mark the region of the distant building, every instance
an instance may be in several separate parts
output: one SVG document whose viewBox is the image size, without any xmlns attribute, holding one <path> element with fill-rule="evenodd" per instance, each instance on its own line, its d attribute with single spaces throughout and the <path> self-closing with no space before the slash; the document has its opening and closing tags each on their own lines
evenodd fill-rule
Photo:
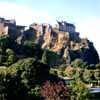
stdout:
<svg viewBox="0 0 100 100">
<path fill-rule="evenodd" d="M 7 20 L 4 18 L 0 18 L 0 34 L 8 34 L 12 36 L 13 38 L 17 38 L 18 36 L 22 35 L 22 34 L 24 31 L 26 26 L 16 25 L 16 21 L 12 19 L 11 20 Z"/>
<path fill-rule="evenodd" d="M 59 31 L 69 32 L 73 33 L 71 32 L 75 32 L 75 28 L 74 24 L 68 23 L 66 21 L 62 21 L 62 22 L 57 21 L 58 23 Z"/>
<path fill-rule="evenodd" d="M 59 31 L 68 32 L 70 36 L 70 39 L 74 41 L 74 40 L 78 41 L 79 39 L 79 35 L 80 33 L 75 31 L 75 25 L 70 23 L 65 22 L 67 21 L 63 21 L 61 22 L 57 21 L 58 25 L 57 27 Z"/>
<path fill-rule="evenodd" d="M 0 18 L 0 34 L 10 34 L 14 36 L 16 33 L 16 21 L 14 20 L 7 20 L 3 18 Z"/>
</svg>

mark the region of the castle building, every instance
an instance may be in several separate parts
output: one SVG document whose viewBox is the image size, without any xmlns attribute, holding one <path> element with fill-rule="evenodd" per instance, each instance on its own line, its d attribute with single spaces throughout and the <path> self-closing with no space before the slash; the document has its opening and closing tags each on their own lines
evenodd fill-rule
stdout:
<svg viewBox="0 0 100 100">
<path fill-rule="evenodd" d="M 63 21 L 61 22 L 57 21 L 58 25 L 58 29 L 59 31 L 68 32 L 70 36 L 70 39 L 74 41 L 75 40 L 77 40 L 78 42 L 79 38 L 79 32 L 76 32 L 75 29 L 75 25 L 70 23 L 65 22 L 67 21 Z"/>
<path fill-rule="evenodd" d="M 11 33 L 13 36 L 16 32 L 16 21 L 14 20 L 7 20 L 3 18 L 0 18 L 0 34 L 7 34 Z"/>
<path fill-rule="evenodd" d="M 66 21 L 62 21 L 62 22 L 57 21 L 58 23 L 59 31 L 70 32 L 72 33 L 75 32 L 75 28 L 74 24 L 68 23 Z"/>
</svg>

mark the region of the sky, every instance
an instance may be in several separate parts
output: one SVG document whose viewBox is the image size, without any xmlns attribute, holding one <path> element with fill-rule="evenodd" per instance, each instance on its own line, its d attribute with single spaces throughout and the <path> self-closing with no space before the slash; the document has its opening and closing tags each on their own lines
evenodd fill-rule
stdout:
<svg viewBox="0 0 100 100">
<path fill-rule="evenodd" d="M 63 21 L 61 20 L 71 23 L 75 24 L 76 28 L 76 31 L 79 31 L 81 37 L 85 37 L 92 41 L 94 44 L 99 54 L 100 54 L 100 45 L 99 47 L 100 39 L 100 12 L 99 14 L 100 8 L 100 0 L 0 0 L 0 17 L 3 17 L 9 19 L 16 19 L 17 24 L 24 25 L 28 25 L 34 22 L 43 23 L 45 23 L 56 24 L 56 20 Z"/>
</svg>

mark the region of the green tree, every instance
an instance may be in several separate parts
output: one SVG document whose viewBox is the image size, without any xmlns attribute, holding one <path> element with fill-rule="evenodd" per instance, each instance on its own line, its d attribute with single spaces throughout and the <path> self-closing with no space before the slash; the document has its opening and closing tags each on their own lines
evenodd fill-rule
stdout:
<svg viewBox="0 0 100 100">
<path fill-rule="evenodd" d="M 71 100 L 88 100 L 90 96 L 89 90 L 88 90 L 86 86 L 82 81 L 78 80 L 77 81 L 73 81 L 70 83 L 71 91 Z"/>
<path fill-rule="evenodd" d="M 100 75 L 100 70 L 95 70 L 95 71 L 94 75 L 98 82 L 98 86 L 99 85 Z"/>
<path fill-rule="evenodd" d="M 79 68 L 75 68 L 75 74 L 73 75 L 73 79 L 76 79 L 74 80 L 81 79 L 79 80 L 83 81 L 82 77 L 83 75 L 83 69 Z"/>
<path fill-rule="evenodd" d="M 8 65 L 9 65 L 13 64 L 16 60 L 16 56 L 14 55 L 9 55 L 7 61 Z"/>
<path fill-rule="evenodd" d="M 44 50 L 41 61 L 43 64 L 47 64 L 47 52 L 48 51 Z"/>
<path fill-rule="evenodd" d="M 100 70 L 100 63 L 99 63 L 97 64 L 96 65 L 96 69 Z"/>
<path fill-rule="evenodd" d="M 7 56 L 14 55 L 14 51 L 13 50 L 8 48 L 7 50 L 6 48 L 6 54 Z"/>
<path fill-rule="evenodd" d="M 83 60 L 81 59 L 75 59 L 71 64 L 71 66 L 77 68 L 78 67 L 83 68 L 87 68 L 87 63 L 83 62 Z"/>
<path fill-rule="evenodd" d="M 9 45 L 9 41 L 10 43 L 9 39 L 9 35 L 1 35 L 0 38 L 0 46 L 4 51 Z"/>
<path fill-rule="evenodd" d="M 0 54 L 3 54 L 3 51 L 1 47 L 0 50 Z"/>
<path fill-rule="evenodd" d="M 70 66 L 66 67 L 66 68 L 64 72 L 65 76 L 72 78 L 73 78 L 76 72 L 76 69 Z"/>
<path fill-rule="evenodd" d="M 92 80 L 92 75 L 91 70 L 85 69 L 83 73 L 83 79 L 85 82 L 89 82 L 89 85 Z"/>
<path fill-rule="evenodd" d="M 35 86 L 35 88 L 31 88 L 31 89 L 32 90 L 28 91 L 28 96 L 29 94 L 30 98 L 34 98 L 36 100 L 40 100 L 40 86 Z"/>
</svg>

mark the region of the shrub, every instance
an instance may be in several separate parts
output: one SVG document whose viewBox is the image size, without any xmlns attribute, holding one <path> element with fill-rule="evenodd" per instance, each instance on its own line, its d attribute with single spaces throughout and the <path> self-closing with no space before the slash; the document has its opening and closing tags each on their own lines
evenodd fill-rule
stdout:
<svg viewBox="0 0 100 100">
<path fill-rule="evenodd" d="M 78 67 L 83 68 L 87 68 L 87 63 L 83 62 L 83 60 L 81 59 L 75 59 L 71 64 L 71 66 L 77 68 Z"/>
<path fill-rule="evenodd" d="M 0 47 L 0 54 L 4 53 L 3 52 L 3 51 Z"/>
<path fill-rule="evenodd" d="M 47 64 L 47 51 L 45 50 L 42 56 L 41 62 L 45 64 Z"/>
<path fill-rule="evenodd" d="M 88 89 L 84 83 L 82 81 L 78 80 L 76 81 L 72 81 L 70 85 L 71 89 L 71 96 L 70 100 L 88 100 L 90 96 L 89 90 Z"/>
<path fill-rule="evenodd" d="M 57 83 L 52 83 L 48 81 L 46 82 L 45 82 L 41 88 L 40 92 L 41 96 L 45 98 L 45 100 L 69 100 L 69 91 L 68 87 L 66 87 L 62 81 L 61 81 Z"/>
<path fill-rule="evenodd" d="M 72 78 L 73 76 L 73 74 L 74 76 L 76 72 L 75 68 L 74 68 L 70 66 L 68 66 L 65 70 L 64 72 L 65 76 L 70 77 Z"/>
<path fill-rule="evenodd" d="M 7 61 L 8 65 L 12 65 L 11 64 L 15 63 L 16 59 L 16 56 L 14 55 L 9 55 Z"/>
<path fill-rule="evenodd" d="M 84 82 L 89 82 L 89 84 L 92 80 L 92 75 L 91 70 L 85 69 L 83 73 L 83 78 Z"/>
<path fill-rule="evenodd" d="M 49 73 L 53 75 L 56 75 L 57 77 L 57 71 L 59 71 L 53 68 L 50 68 L 50 69 Z"/>
<path fill-rule="evenodd" d="M 39 100 L 40 96 L 40 86 L 36 86 L 35 88 L 31 88 L 30 92 L 29 90 L 28 93 L 29 97 L 32 99 Z"/>
<path fill-rule="evenodd" d="M 9 41 L 10 43 L 9 39 L 9 35 L 3 35 L 1 36 L 0 37 L 0 46 L 4 51 L 9 45 Z"/>
<path fill-rule="evenodd" d="M 6 52 L 7 56 L 14 55 L 14 51 L 11 49 L 6 49 Z"/>
</svg>

